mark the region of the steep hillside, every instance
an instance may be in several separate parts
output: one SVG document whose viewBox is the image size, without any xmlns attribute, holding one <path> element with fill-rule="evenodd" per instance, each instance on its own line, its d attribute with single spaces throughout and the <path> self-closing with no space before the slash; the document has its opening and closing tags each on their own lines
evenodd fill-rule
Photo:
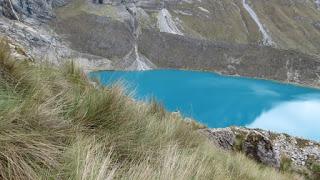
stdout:
<svg viewBox="0 0 320 180">
<path fill-rule="evenodd" d="M 272 0 L 268 1 L 262 0 L 204 0 L 202 1 L 183 1 L 172 6 L 168 6 L 172 13 L 181 20 L 183 29 L 189 34 L 212 40 L 225 41 L 233 43 L 252 43 L 272 46 L 283 49 L 295 49 L 306 53 L 310 53 L 319 55 L 320 51 L 320 29 L 319 25 L 320 19 L 320 11 L 317 7 L 316 1 L 312 0 Z"/>
<path fill-rule="evenodd" d="M 192 1 L 175 0 L 149 1 L 120 1 L 114 0 L 110 1 L 106 1 L 104 5 L 94 5 L 85 0 L 80 0 L 75 2 L 73 8 L 62 10 L 68 14 L 76 14 L 69 11 L 80 11 L 85 13 L 108 17 L 114 20 L 118 20 L 123 22 L 130 21 L 130 15 L 125 8 L 134 9 L 137 20 L 143 28 L 152 28 L 164 32 L 204 39 L 224 42 L 246 44 L 250 43 L 271 46 L 283 49 L 295 49 L 307 53 L 319 55 L 320 49 L 319 37 L 320 35 L 320 11 L 315 0 L 290 0 L 284 0 L 280 1 L 276 0 L 269 1 L 257 0 L 253 1 L 247 0 L 214 0 Z M 60 16 L 65 17 L 64 13 Z"/>
<path fill-rule="evenodd" d="M 143 70 L 158 68 L 178 68 L 213 71 L 229 75 L 238 75 L 269 79 L 311 86 L 319 86 L 319 36 L 319 12 L 316 1 L 306 0 L 258 1 L 242 0 L 207 0 L 197 1 L 175 0 L 105 0 L 103 5 L 90 0 L 54 0 L 50 1 L 38 0 L 29 0 L 22 3 L 16 0 L 1 0 L 0 5 L 3 17 L 0 17 L 0 34 L 10 38 L 14 45 L 24 50 L 26 55 L 32 59 L 47 59 L 56 64 L 62 59 L 73 58 L 87 70 L 110 69 Z"/>
<path fill-rule="evenodd" d="M 0 178 L 9 180 L 42 179 L 90 179 L 94 180 L 117 179 L 182 179 L 264 179 L 269 180 L 280 179 L 299 179 L 299 176 L 287 174 L 257 164 L 238 153 L 229 153 L 216 149 L 205 137 L 198 133 L 198 129 L 203 127 L 192 121 L 184 119 L 178 114 L 166 112 L 163 107 L 155 102 L 146 103 L 136 102 L 117 86 L 107 87 L 94 86 L 87 80 L 85 74 L 75 67 L 73 63 L 67 62 L 62 66 L 50 66 L 43 64 L 34 64 L 27 61 L 19 62 L 11 57 L 8 53 L 9 45 L 2 42 L 0 46 L 0 142 Z"/>
<path fill-rule="evenodd" d="M 165 68 L 178 68 L 202 70 L 208 70 L 230 75 L 238 75 L 269 79 L 312 86 L 318 86 L 318 73 L 320 67 L 318 54 L 320 32 L 317 28 L 320 12 L 316 8 L 316 3 L 309 1 L 304 2 L 286 1 L 279 2 L 275 1 L 233 1 L 229 0 L 207 1 L 107 1 L 103 4 L 96 4 L 86 0 L 73 1 L 66 6 L 57 10 L 57 18 L 50 25 L 70 43 L 70 47 L 80 52 L 96 55 L 110 59 L 113 63 L 108 69 L 124 69 L 131 70 L 136 69 Z M 291 22 L 291 26 L 286 24 Z"/>
</svg>

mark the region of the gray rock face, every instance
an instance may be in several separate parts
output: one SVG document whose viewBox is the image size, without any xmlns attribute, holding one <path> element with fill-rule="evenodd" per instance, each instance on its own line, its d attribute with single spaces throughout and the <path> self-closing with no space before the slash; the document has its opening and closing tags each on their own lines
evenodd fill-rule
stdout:
<svg viewBox="0 0 320 180">
<path fill-rule="evenodd" d="M 45 27 L 39 26 L 31 26 L 18 21 L 14 22 L 4 18 L 0 18 L 0 35 L 4 36 L 14 42 L 22 46 L 24 50 L 28 55 L 30 57 L 36 57 L 43 60 L 49 60 L 54 63 L 56 63 L 61 59 L 59 58 L 66 57 L 70 53 L 70 49 L 60 40 L 58 36 L 53 33 L 50 33 Z"/>
<path fill-rule="evenodd" d="M 235 136 L 233 132 L 232 132 L 230 128 L 226 128 L 224 129 L 206 129 L 202 130 L 202 133 L 206 135 L 210 140 L 212 142 L 219 147 L 220 147 L 225 150 L 233 150 L 233 147 L 235 143 Z"/>
<path fill-rule="evenodd" d="M 13 5 L 12 1 L 8 0 L 2 0 L 1 2 L 0 0 L 1 7 L 2 5 L 1 14 L 10 19 L 16 20 L 20 20 L 19 15 L 16 11 L 14 7 L 14 3 Z"/>
<path fill-rule="evenodd" d="M 16 15 L 23 20 L 23 19 L 30 18 L 36 18 L 37 20 L 42 22 L 50 19 L 54 17 L 53 6 L 56 7 L 60 6 L 65 4 L 67 2 L 64 0 L 2 0 L 0 1 L 0 5 L 2 8 L 2 14 L 6 17 L 12 19 L 17 20 L 17 16 L 16 18 L 14 14 L 18 14 Z"/>
<path fill-rule="evenodd" d="M 111 62 L 107 58 L 94 55 L 89 55 L 85 53 L 80 53 L 71 49 L 68 44 L 64 42 L 60 36 L 59 36 L 48 26 L 44 22 L 54 17 L 53 7 L 63 6 L 69 0 L 0 0 L 0 5 L 2 17 L 0 15 L 0 36 L 5 37 L 10 41 L 14 56 L 18 57 L 18 59 L 30 59 L 36 61 L 47 61 L 54 64 L 58 64 L 67 59 L 74 59 L 84 70 L 97 69 L 101 68 L 104 69 L 109 69 L 112 67 Z M 19 48 L 22 54 L 14 51 Z"/>
<path fill-rule="evenodd" d="M 320 164 L 320 144 L 316 142 L 302 139 L 294 137 L 284 134 L 275 133 L 258 129 L 249 129 L 245 128 L 231 127 L 232 128 L 216 129 L 206 129 L 200 130 L 201 133 L 208 137 L 209 140 L 215 145 L 225 150 L 240 151 L 244 153 L 249 157 L 259 162 L 272 167 L 279 169 L 283 163 L 288 163 L 284 161 L 289 161 L 292 169 L 298 172 L 302 169 L 306 169 L 312 171 L 312 165 L 316 164 Z"/>
</svg>

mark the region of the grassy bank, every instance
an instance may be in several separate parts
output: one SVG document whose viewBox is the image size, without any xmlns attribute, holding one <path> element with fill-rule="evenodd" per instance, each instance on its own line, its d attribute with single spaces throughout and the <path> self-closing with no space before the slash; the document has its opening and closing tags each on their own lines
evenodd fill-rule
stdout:
<svg viewBox="0 0 320 180">
<path fill-rule="evenodd" d="M 294 179 L 293 175 L 281 173 L 269 168 L 259 165 L 240 154 L 232 154 L 220 151 L 208 143 L 207 139 L 201 136 L 197 131 L 200 126 L 195 123 L 185 121 L 181 116 L 166 112 L 163 107 L 155 102 L 146 103 L 136 102 L 120 86 L 107 87 L 93 86 L 87 79 L 85 75 L 71 62 L 59 67 L 55 67 L 44 64 L 33 64 L 29 62 L 18 62 L 10 57 L 7 43 L 1 43 L 0 48 L 0 179 L 77 179 L 81 180 L 96 179 L 186 179 Z"/>
</svg>

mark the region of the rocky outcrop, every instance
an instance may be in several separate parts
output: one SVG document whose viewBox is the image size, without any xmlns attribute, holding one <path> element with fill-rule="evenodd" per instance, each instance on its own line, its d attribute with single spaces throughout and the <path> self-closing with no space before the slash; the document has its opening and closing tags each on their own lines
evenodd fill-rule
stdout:
<svg viewBox="0 0 320 180">
<path fill-rule="evenodd" d="M 7 38 L 12 49 L 13 55 L 20 59 L 27 59 L 35 61 L 47 61 L 54 64 L 63 63 L 67 59 L 72 59 L 78 63 L 84 70 L 112 69 L 111 61 L 104 57 L 85 53 L 78 52 L 70 48 L 68 44 L 45 23 L 56 16 L 52 8 L 61 6 L 68 2 L 68 0 L 26 0 L 22 1 L 14 0 L 0 0 L 0 7 L 2 16 L 0 16 L 0 38 Z"/>
<path fill-rule="evenodd" d="M 233 131 L 230 130 L 232 129 L 226 128 L 224 129 L 205 129 L 201 130 L 201 133 L 205 134 L 210 140 L 212 142 L 217 146 L 225 150 L 232 150 L 234 149 L 235 139 L 236 141 Z"/>
<path fill-rule="evenodd" d="M 280 168 L 280 156 L 279 151 L 273 147 L 271 140 L 265 136 L 258 132 L 254 131 L 247 133 L 241 148 L 244 153 L 249 157 L 252 158 L 261 163 L 269 165 L 276 168 Z"/>
<path fill-rule="evenodd" d="M 57 63 L 61 58 L 69 56 L 71 52 L 70 50 L 57 34 L 54 33 L 49 27 L 42 23 L 54 17 L 53 6 L 58 6 L 63 4 L 67 1 L 61 0 L 23 0 L 25 1 L 17 0 L 0 0 L 0 5 L 2 17 L 0 15 L 0 36 L 7 38 L 19 46 L 25 51 L 29 58 L 35 57 L 39 60 L 49 60 L 53 63 Z"/>
<path fill-rule="evenodd" d="M 0 34 L 4 37 L 9 38 L 12 42 L 16 42 L 16 44 L 20 44 L 28 55 L 28 56 L 32 57 L 36 57 L 40 59 L 50 59 L 54 63 L 60 60 L 58 59 L 69 55 L 70 51 L 63 43 L 54 33 L 50 33 L 45 27 L 40 27 L 28 25 L 18 21 L 12 22 L 4 18 L 0 18 Z"/>
<path fill-rule="evenodd" d="M 6 17 L 10 19 L 16 20 L 20 20 L 19 14 L 16 12 L 16 8 L 13 5 L 13 4 L 11 0 L 2 0 L 4 1 L 0 2 L 2 6 L 2 14 Z"/>
<path fill-rule="evenodd" d="M 38 21 L 43 22 L 53 18 L 55 15 L 53 11 L 53 7 L 58 7 L 63 5 L 67 3 L 68 0 L 0 0 L 0 4 L 2 15 L 10 19 L 17 20 L 25 21 L 26 20 L 30 20 L 30 18 L 36 19 Z"/>
<path fill-rule="evenodd" d="M 208 137 L 211 142 L 216 146 L 228 151 L 240 151 L 256 161 L 275 168 L 280 169 L 286 168 L 286 170 L 292 170 L 309 176 L 310 177 L 319 177 L 318 170 L 314 167 L 320 167 L 320 143 L 291 136 L 286 134 L 276 133 L 259 129 L 251 129 L 235 127 L 230 128 L 216 129 L 204 129 L 200 130 L 201 133 Z"/>
<path fill-rule="evenodd" d="M 105 58 L 84 53 L 80 53 L 69 48 L 69 46 L 58 37 L 54 32 L 48 31 L 45 27 L 41 26 L 30 26 L 18 21 L 13 23 L 6 19 L 0 18 L 0 38 L 4 38 L 7 39 L 10 45 L 13 56 L 17 59 L 23 60 L 27 59 L 33 61 L 47 61 L 50 63 L 55 64 L 64 63 L 68 59 L 72 59 L 78 64 L 86 71 L 91 70 L 104 70 L 112 68 L 111 61 Z"/>
</svg>

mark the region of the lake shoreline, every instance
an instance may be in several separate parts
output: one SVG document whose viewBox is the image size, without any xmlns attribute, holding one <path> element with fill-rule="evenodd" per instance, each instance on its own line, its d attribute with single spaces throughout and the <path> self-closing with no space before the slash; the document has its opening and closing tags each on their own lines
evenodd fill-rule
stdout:
<svg viewBox="0 0 320 180">
<path fill-rule="evenodd" d="M 291 85 L 304 88 L 308 88 L 320 90 L 320 85 L 312 85 L 301 83 L 284 81 L 271 79 L 265 78 L 256 77 L 246 76 L 237 75 L 227 74 L 220 72 L 213 71 L 207 70 L 186 69 L 167 68 L 156 68 L 158 69 L 144 70 L 147 71 L 168 70 L 187 71 L 196 72 L 200 72 L 211 73 L 222 76 L 237 78 L 241 78 L 257 80 L 271 81 L 272 82 L 287 85 Z M 127 72 L 140 72 L 137 70 L 133 70 L 115 69 L 100 69 L 96 68 L 98 69 L 88 69 L 84 70 L 87 74 L 99 72 L 108 71 L 114 72 L 112 71 Z"/>
<path fill-rule="evenodd" d="M 125 82 L 128 91 L 136 91 L 134 99 L 144 101 L 154 97 L 157 101 L 162 102 L 164 106 L 168 111 L 175 112 L 179 111 L 186 117 L 190 117 L 205 125 L 210 128 L 221 128 L 233 126 L 243 126 L 251 128 L 260 128 L 282 132 L 315 140 L 320 139 L 317 135 L 317 120 L 320 116 L 315 109 L 320 108 L 320 93 L 319 89 L 299 86 L 279 82 L 236 76 L 225 76 L 217 73 L 198 71 L 158 69 L 147 71 L 100 71 L 92 72 L 88 76 L 93 79 L 100 81 L 102 85 L 108 85 L 119 82 Z M 275 126 L 278 122 L 280 126 Z"/>
</svg>

